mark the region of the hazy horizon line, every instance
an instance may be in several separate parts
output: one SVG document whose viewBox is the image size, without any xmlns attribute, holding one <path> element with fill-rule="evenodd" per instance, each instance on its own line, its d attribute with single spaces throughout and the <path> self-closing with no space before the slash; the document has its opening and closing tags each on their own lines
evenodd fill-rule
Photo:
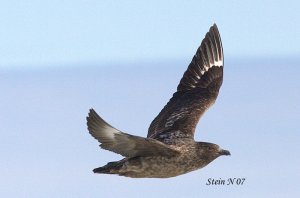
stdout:
<svg viewBox="0 0 300 198">
<path fill-rule="evenodd" d="M 138 67 L 142 66 L 143 68 L 160 66 L 165 63 L 166 67 L 172 64 L 186 64 L 187 67 L 190 62 L 193 56 L 189 59 L 182 58 L 172 59 L 161 59 L 155 60 L 151 59 L 129 60 L 107 61 L 85 61 L 70 63 L 72 62 L 64 63 L 54 63 L 36 64 L 28 65 L 30 64 L 18 65 L 8 65 L 6 66 L 0 65 L 0 72 L 14 72 L 35 71 L 47 71 L 67 70 L 75 68 L 79 70 L 89 68 L 91 69 L 96 68 L 103 68 L 120 67 L 118 66 L 127 67 Z M 280 56 L 274 55 L 266 55 L 264 56 L 240 56 L 238 57 L 230 56 L 224 60 L 226 65 L 234 62 L 236 63 L 243 62 L 247 61 L 247 64 L 256 63 L 261 63 L 273 61 L 284 62 L 285 64 L 290 63 L 296 63 L 300 61 L 297 55 L 284 55 Z"/>
</svg>

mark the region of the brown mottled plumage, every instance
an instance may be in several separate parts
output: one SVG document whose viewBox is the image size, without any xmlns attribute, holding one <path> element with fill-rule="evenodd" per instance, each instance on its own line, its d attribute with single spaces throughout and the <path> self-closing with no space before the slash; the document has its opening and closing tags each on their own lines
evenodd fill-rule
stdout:
<svg viewBox="0 0 300 198">
<path fill-rule="evenodd" d="M 204 113 L 215 101 L 222 83 L 223 77 L 223 50 L 221 40 L 217 26 L 214 24 L 206 35 L 177 87 L 177 91 L 155 119 L 152 122 L 149 128 L 147 138 L 132 135 L 119 131 L 107 123 L 92 109 L 91 109 L 87 118 L 88 129 L 91 135 L 100 142 L 101 148 L 123 155 L 125 158 L 116 162 L 111 162 L 104 166 L 94 169 L 94 173 L 115 174 L 136 178 L 165 178 L 172 177 L 196 170 L 205 166 L 221 155 L 230 155 L 229 151 L 221 149 L 218 145 L 204 142 L 195 142 L 194 139 L 195 128 L 200 118 Z"/>
</svg>

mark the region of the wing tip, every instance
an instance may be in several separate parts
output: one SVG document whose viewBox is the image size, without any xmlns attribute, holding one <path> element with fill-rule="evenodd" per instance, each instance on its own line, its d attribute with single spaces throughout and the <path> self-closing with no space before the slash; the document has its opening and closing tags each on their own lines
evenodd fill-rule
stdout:
<svg viewBox="0 0 300 198">
<path fill-rule="evenodd" d="M 94 122 L 105 122 L 103 123 L 107 124 L 97 113 L 92 107 L 90 110 L 89 108 L 89 112 L 87 118 L 86 116 L 87 124 L 88 126 Z"/>
<path fill-rule="evenodd" d="M 210 68 L 214 66 L 221 67 L 223 67 L 224 63 L 224 59 L 222 42 L 220 34 L 217 26 L 215 22 L 209 29 L 209 30 L 206 34 L 204 39 L 202 40 L 201 44 L 196 53 L 203 60 L 199 60 L 203 65 L 205 69 L 204 68 L 204 72 L 205 72 Z"/>
<path fill-rule="evenodd" d="M 88 131 L 96 140 L 97 138 L 97 137 L 95 133 L 96 130 L 97 132 L 97 125 L 96 120 L 97 122 L 96 116 L 97 114 L 93 108 L 90 108 L 89 111 L 88 116 L 86 118 L 87 124 L 86 122 Z"/>
<path fill-rule="evenodd" d="M 213 24 L 209 29 L 197 50 L 195 55 L 192 60 L 188 68 L 184 74 L 177 88 L 178 91 L 185 90 L 189 90 L 200 87 L 199 86 L 203 76 L 210 70 L 215 67 L 218 68 L 223 69 L 224 61 L 223 49 L 222 44 L 221 37 L 216 23 Z"/>
<path fill-rule="evenodd" d="M 214 22 L 212 26 L 211 25 L 210 29 L 214 29 L 218 30 L 217 24 Z"/>
<path fill-rule="evenodd" d="M 91 134 L 91 128 L 92 130 L 93 126 L 97 120 L 97 114 L 93 108 L 89 109 L 89 112 L 87 118 L 86 116 L 87 126 L 89 131 Z"/>
<path fill-rule="evenodd" d="M 95 110 L 92 108 L 90 108 L 89 111 L 87 118 L 96 114 L 97 114 Z"/>
<path fill-rule="evenodd" d="M 89 111 L 87 118 L 86 116 L 87 124 L 87 128 L 90 134 L 101 143 L 104 142 L 108 141 L 109 139 L 113 140 L 115 134 L 120 133 L 120 131 L 109 124 L 103 119 L 99 116 L 93 108 L 92 107 Z"/>
<path fill-rule="evenodd" d="M 90 108 L 88 114 L 89 115 L 85 118 L 88 120 L 91 115 L 95 113 L 93 112 L 95 112 L 93 108 Z"/>
<path fill-rule="evenodd" d="M 217 66 L 223 66 L 224 64 L 224 60 L 223 47 L 221 38 L 219 30 L 215 22 L 211 27 L 208 33 L 210 35 L 211 39 L 214 39 L 215 43 L 214 42 L 215 46 L 214 46 L 216 49 L 216 54 L 213 54 L 213 55 L 216 59 L 214 60 L 220 63 L 218 63 L 219 65 Z"/>
</svg>

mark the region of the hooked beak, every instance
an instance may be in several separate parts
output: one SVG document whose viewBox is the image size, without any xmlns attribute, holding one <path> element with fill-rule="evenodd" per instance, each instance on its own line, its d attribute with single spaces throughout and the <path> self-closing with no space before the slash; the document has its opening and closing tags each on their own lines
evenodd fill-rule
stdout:
<svg viewBox="0 0 300 198">
<path fill-rule="evenodd" d="M 231 155 L 229 151 L 228 150 L 224 150 L 222 148 L 219 152 L 220 155 L 227 155 L 225 156 Z"/>
</svg>

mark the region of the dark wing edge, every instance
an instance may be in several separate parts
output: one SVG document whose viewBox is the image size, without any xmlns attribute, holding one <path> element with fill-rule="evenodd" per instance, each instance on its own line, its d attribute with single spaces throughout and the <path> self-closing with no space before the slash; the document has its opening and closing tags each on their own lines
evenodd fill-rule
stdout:
<svg viewBox="0 0 300 198">
<path fill-rule="evenodd" d="M 113 127 L 106 122 L 96 113 L 94 109 L 90 109 L 87 119 L 87 124 L 89 133 L 97 140 L 101 143 L 100 146 L 102 148 L 116 153 L 126 157 L 147 156 L 159 155 L 174 156 L 179 152 L 158 141 L 153 139 L 147 139 L 142 137 L 136 136 L 121 132 L 121 131 Z"/>
<path fill-rule="evenodd" d="M 216 24 L 214 24 L 206 35 L 183 76 L 177 88 L 177 91 L 155 119 L 152 122 L 148 130 L 148 137 L 159 139 L 157 135 L 164 133 L 168 131 L 176 130 L 180 132 L 178 137 L 193 137 L 196 126 L 202 114 L 214 103 L 216 99 L 223 80 L 223 64 L 224 60 L 223 53 L 223 49 L 220 35 Z"/>
</svg>

